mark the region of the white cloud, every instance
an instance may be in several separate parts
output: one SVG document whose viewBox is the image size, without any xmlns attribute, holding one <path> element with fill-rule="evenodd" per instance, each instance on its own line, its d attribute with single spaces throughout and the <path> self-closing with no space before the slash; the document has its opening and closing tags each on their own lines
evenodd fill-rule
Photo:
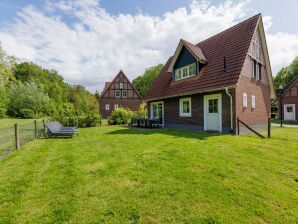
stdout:
<svg viewBox="0 0 298 224">
<path fill-rule="evenodd" d="M 125 14 L 111 15 L 105 11 L 97 0 L 86 0 L 80 1 L 64 0 L 57 2 L 48 1 L 43 9 L 38 9 L 32 6 L 25 7 L 18 14 L 18 18 L 5 27 L 0 28 L 0 40 L 4 49 L 10 53 L 22 58 L 33 61 L 45 67 L 56 69 L 69 82 L 75 84 L 84 84 L 89 90 L 102 89 L 104 82 L 112 79 L 121 68 L 132 79 L 141 74 L 145 68 L 160 63 L 165 63 L 166 59 L 173 53 L 180 38 L 196 43 L 237 23 L 251 12 L 248 1 L 235 3 L 228 1 L 218 5 L 212 5 L 207 1 L 193 1 L 188 10 L 185 6 L 174 11 L 165 13 L 162 17 L 156 17 L 139 13 L 135 15 Z M 298 51 L 297 42 L 297 36 L 283 33 L 267 35 L 269 48 L 271 56 L 271 62 L 274 71 L 291 61 Z M 267 31 L 272 23 L 271 17 L 264 17 L 265 26 Z M 281 45 L 284 41 L 287 43 Z"/>
</svg>

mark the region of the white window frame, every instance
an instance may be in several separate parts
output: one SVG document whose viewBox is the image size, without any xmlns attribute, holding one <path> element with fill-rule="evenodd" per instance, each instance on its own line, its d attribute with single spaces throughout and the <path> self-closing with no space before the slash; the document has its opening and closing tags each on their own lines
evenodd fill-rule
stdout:
<svg viewBox="0 0 298 224">
<path fill-rule="evenodd" d="M 255 65 L 256 62 L 253 60 L 251 60 L 252 74 L 252 78 L 256 79 Z"/>
<path fill-rule="evenodd" d="M 192 113 L 192 110 L 191 97 L 187 97 L 189 98 L 180 98 L 179 101 L 179 111 L 180 117 L 191 117 Z M 183 110 L 183 103 L 185 102 L 189 102 L 189 113 L 184 113 Z"/>
<path fill-rule="evenodd" d="M 251 98 L 251 108 L 254 109 L 256 108 L 256 99 L 255 95 L 252 95 Z"/>
<path fill-rule="evenodd" d="M 119 108 L 119 105 L 117 104 L 115 104 L 114 107 L 115 110 Z"/>
<path fill-rule="evenodd" d="M 110 110 L 110 108 L 109 104 L 106 104 L 105 107 L 106 110 Z"/>
<path fill-rule="evenodd" d="M 123 83 L 120 83 L 119 86 L 120 89 L 123 89 Z"/>
<path fill-rule="evenodd" d="M 256 63 L 256 80 L 260 81 L 259 67 L 260 66 L 259 63 Z"/>
<path fill-rule="evenodd" d="M 115 98 L 121 98 L 121 90 L 115 90 Z M 117 93 L 120 93 L 118 97 L 117 94 Z"/>
<path fill-rule="evenodd" d="M 182 68 L 175 69 L 174 73 L 175 75 L 175 80 L 180 80 L 188 78 L 196 75 L 196 73 L 191 75 L 189 73 L 189 68 L 190 66 L 195 65 L 196 67 L 196 63 L 191 63 L 193 64 L 190 64 L 186 66 L 180 67 Z M 186 69 L 187 69 L 187 74 L 184 78 L 183 75 L 183 70 Z M 177 78 L 177 76 L 180 76 L 180 78 Z"/>
<path fill-rule="evenodd" d="M 127 98 L 128 97 L 128 93 L 127 90 L 122 90 L 122 98 Z M 124 92 L 126 92 L 126 96 L 124 96 Z"/>
<path fill-rule="evenodd" d="M 156 101 L 158 102 L 154 102 L 150 103 L 150 117 L 151 119 L 155 118 L 153 116 L 153 106 L 155 105 L 162 104 L 162 126 L 164 126 L 164 102 L 162 101 Z"/>
<path fill-rule="evenodd" d="M 242 104 L 243 108 L 247 108 L 247 94 L 245 93 L 243 93 L 242 98 Z"/>
</svg>

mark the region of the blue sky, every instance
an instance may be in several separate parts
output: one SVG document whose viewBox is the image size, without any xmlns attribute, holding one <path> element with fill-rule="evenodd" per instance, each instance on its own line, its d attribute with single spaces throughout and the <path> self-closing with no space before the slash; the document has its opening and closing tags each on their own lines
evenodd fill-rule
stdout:
<svg viewBox="0 0 298 224">
<path fill-rule="evenodd" d="M 101 89 L 104 82 L 109 80 L 122 68 L 131 80 L 141 74 L 145 68 L 163 62 L 173 53 L 180 38 L 196 43 L 241 21 L 257 13 L 262 12 L 272 67 L 274 74 L 298 55 L 298 32 L 296 22 L 298 18 L 298 0 L 288 0 L 284 2 L 272 0 L 236 0 L 232 1 L 206 0 L 82 0 L 0 0 L 0 39 L 1 45 L 8 53 L 16 56 L 22 60 L 29 60 L 48 68 L 57 70 L 69 82 L 75 84 L 84 84 L 89 90 Z"/>
</svg>

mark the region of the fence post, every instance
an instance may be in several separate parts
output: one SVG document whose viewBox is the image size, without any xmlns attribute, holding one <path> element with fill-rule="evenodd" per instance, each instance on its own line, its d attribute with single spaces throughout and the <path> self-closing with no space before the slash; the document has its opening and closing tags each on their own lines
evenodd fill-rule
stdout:
<svg viewBox="0 0 298 224">
<path fill-rule="evenodd" d="M 37 138 L 38 133 L 37 132 L 37 122 L 38 121 L 34 120 L 34 138 Z"/>
<path fill-rule="evenodd" d="M 237 135 L 241 134 L 240 133 L 240 124 L 238 116 L 237 118 Z"/>
<path fill-rule="evenodd" d="M 271 136 L 271 119 L 269 116 L 268 121 L 268 140 Z"/>
<path fill-rule="evenodd" d="M 43 119 L 42 123 L 43 121 L 43 129 L 44 127 L 43 133 L 45 137 L 46 135 L 46 129 L 45 124 L 45 120 Z"/>
<path fill-rule="evenodd" d="M 15 123 L 15 148 L 18 149 L 20 148 L 19 135 L 19 124 L 17 123 Z"/>
</svg>

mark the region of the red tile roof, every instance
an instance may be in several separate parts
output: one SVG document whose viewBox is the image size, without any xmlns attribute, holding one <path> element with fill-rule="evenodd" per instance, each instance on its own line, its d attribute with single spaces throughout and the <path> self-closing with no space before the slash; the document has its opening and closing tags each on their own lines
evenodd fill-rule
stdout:
<svg viewBox="0 0 298 224">
<path fill-rule="evenodd" d="M 194 45 L 191 43 L 185 40 L 181 39 L 182 42 L 186 47 L 197 59 L 202 61 L 207 62 L 207 60 L 200 47 L 196 45 Z"/>
<path fill-rule="evenodd" d="M 230 28 L 195 45 L 185 42 L 194 51 L 193 47 L 197 46 L 202 52 L 207 61 L 206 65 L 202 67 L 198 76 L 192 77 L 187 79 L 176 81 L 172 81 L 172 73 L 168 72 L 169 67 L 173 58 L 174 57 L 170 57 L 155 81 L 145 98 L 145 100 L 150 100 L 159 99 L 181 95 L 185 95 L 193 93 L 204 92 L 210 90 L 231 86 L 235 86 L 238 80 L 247 53 L 255 30 L 261 15 L 258 14 Z M 224 57 L 226 57 L 227 65 L 227 71 L 224 71 Z"/>
</svg>

